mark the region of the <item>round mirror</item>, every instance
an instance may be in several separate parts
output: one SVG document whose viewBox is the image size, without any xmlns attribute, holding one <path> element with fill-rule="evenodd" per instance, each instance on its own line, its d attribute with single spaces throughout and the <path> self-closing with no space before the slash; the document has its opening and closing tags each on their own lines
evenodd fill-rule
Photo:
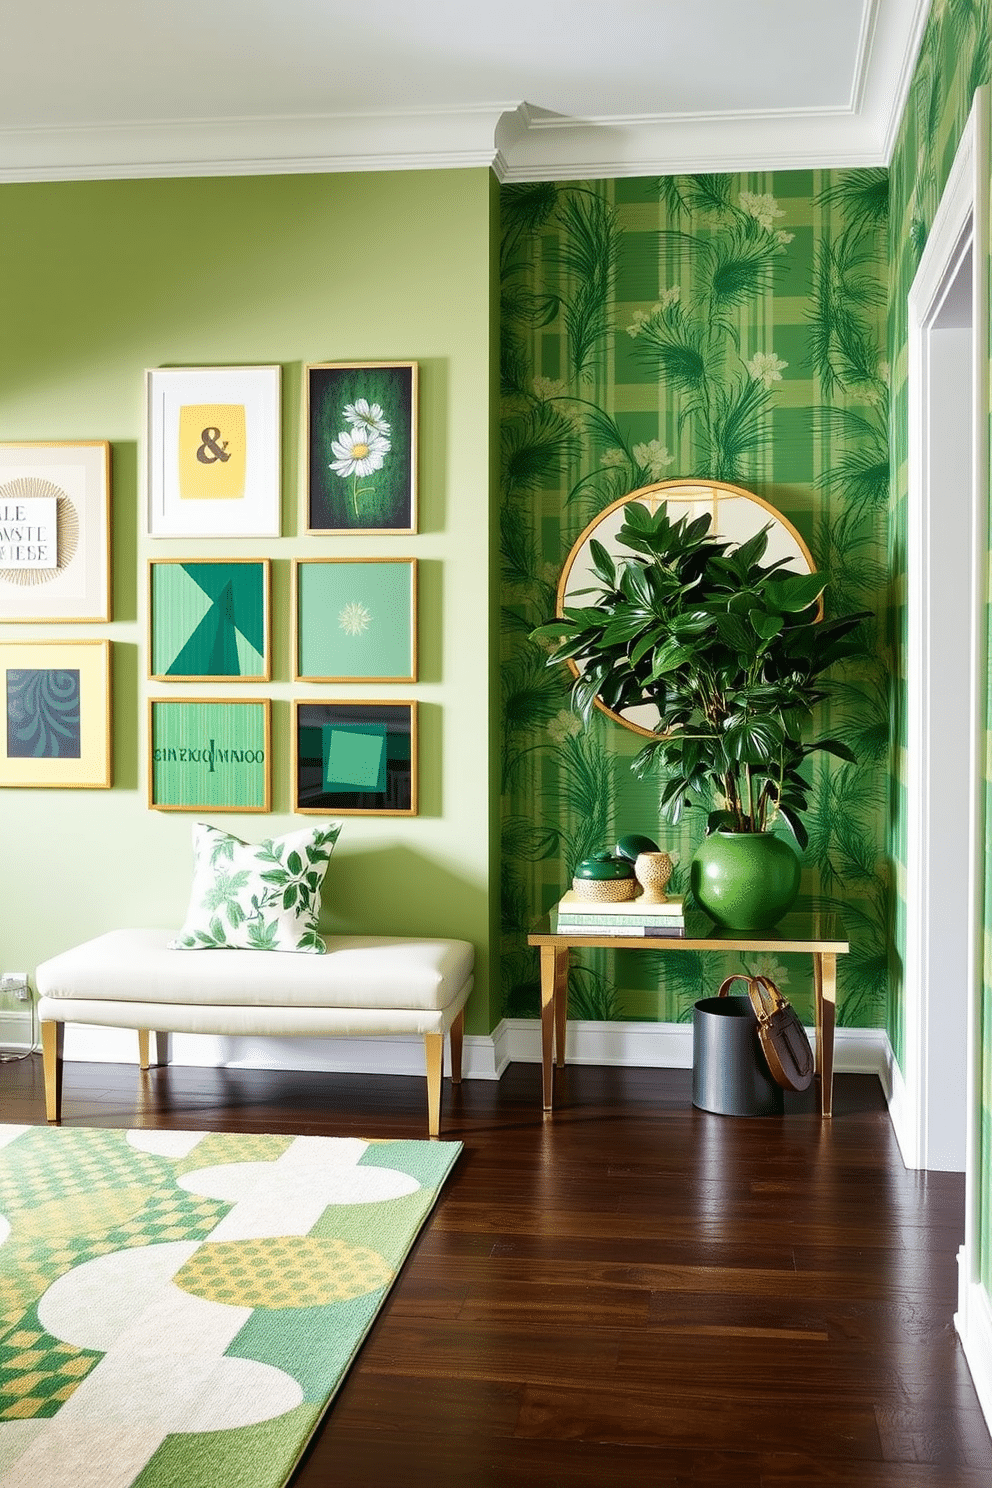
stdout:
<svg viewBox="0 0 992 1488">
<path fill-rule="evenodd" d="M 764 562 L 782 561 L 792 572 L 811 573 L 815 568 L 811 554 L 796 528 L 766 500 L 728 483 L 692 479 L 661 482 L 635 490 L 602 510 L 582 531 L 568 555 L 558 585 L 556 614 L 562 616 L 565 606 L 578 607 L 593 602 L 590 594 L 579 592 L 600 586 L 591 566 L 590 542 L 599 541 L 615 559 L 632 555 L 615 541 L 629 503 L 640 502 L 654 514 L 662 503 L 667 503 L 673 521 L 687 515 L 692 520 L 707 512 L 712 516 L 710 536 L 739 546 L 764 528 L 768 528 L 768 544 Z M 643 735 L 654 735 L 659 715 L 653 705 L 640 705 L 616 714 L 597 700 L 595 706 L 626 728 Z M 580 674 L 576 663 L 567 662 L 574 676 Z"/>
</svg>

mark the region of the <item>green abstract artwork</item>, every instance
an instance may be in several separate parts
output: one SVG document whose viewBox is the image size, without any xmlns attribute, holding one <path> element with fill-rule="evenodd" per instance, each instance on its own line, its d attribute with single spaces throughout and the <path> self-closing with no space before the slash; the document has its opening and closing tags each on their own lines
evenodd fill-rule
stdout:
<svg viewBox="0 0 992 1488">
<path fill-rule="evenodd" d="M 270 700 L 266 699 L 243 701 L 152 698 L 149 703 L 149 805 L 164 810 L 242 811 L 263 812 L 270 810 Z"/>
<path fill-rule="evenodd" d="M 210 680 L 215 678 L 269 680 L 268 610 L 269 560 L 182 561 L 160 560 L 149 564 L 149 670 L 151 678 L 167 680 Z"/>
<path fill-rule="evenodd" d="M 295 810 L 300 813 L 382 815 L 414 815 L 417 811 L 417 703 L 352 702 L 296 703 Z"/>
<path fill-rule="evenodd" d="M 355 560 L 301 560 L 297 566 L 297 678 L 313 680 L 416 681 L 416 559 Z"/>
</svg>

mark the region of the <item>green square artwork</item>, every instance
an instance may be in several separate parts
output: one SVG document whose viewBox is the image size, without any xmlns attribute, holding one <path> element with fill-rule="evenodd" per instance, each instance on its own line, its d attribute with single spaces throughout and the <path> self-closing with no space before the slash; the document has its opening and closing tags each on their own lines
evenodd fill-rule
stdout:
<svg viewBox="0 0 992 1488">
<path fill-rule="evenodd" d="M 149 565 L 149 676 L 163 680 L 269 680 L 268 635 L 269 560 L 154 560 Z"/>
<path fill-rule="evenodd" d="M 296 703 L 295 811 L 321 814 L 414 815 L 417 811 L 416 703 L 352 702 Z"/>
<path fill-rule="evenodd" d="M 296 569 L 296 619 L 297 623 L 296 678 L 304 680 L 370 681 L 416 681 L 416 559 L 299 560 Z"/>
<path fill-rule="evenodd" d="M 352 790 L 373 792 L 379 794 L 385 792 L 387 777 L 387 730 L 384 724 L 340 724 L 325 726 L 322 730 L 322 749 L 325 788 L 332 792 Z"/>
<path fill-rule="evenodd" d="M 270 810 L 270 700 L 239 701 L 152 698 L 149 705 L 149 804 L 153 809 L 176 810 L 265 812 Z"/>
</svg>

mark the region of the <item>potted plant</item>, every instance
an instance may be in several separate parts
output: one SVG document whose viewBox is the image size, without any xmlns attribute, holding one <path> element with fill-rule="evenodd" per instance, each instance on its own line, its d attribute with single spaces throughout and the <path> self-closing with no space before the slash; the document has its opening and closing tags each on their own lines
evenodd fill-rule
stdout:
<svg viewBox="0 0 992 1488">
<path fill-rule="evenodd" d="M 616 542 L 630 553 L 617 560 L 595 539 L 589 547 L 598 587 L 585 592 L 590 602 L 564 608 L 562 616 L 537 628 L 532 637 L 555 642 L 547 664 L 574 663 L 573 704 L 586 723 L 597 700 L 614 713 L 649 702 L 658 708 L 655 736 L 631 763 L 638 776 L 657 765 L 666 778 L 661 797 L 662 816 L 675 823 L 689 805 L 708 803 L 707 834 L 692 862 L 690 881 L 695 898 L 719 925 L 737 929 L 762 929 L 780 918 L 798 893 L 800 870 L 795 848 L 772 827 L 784 823 L 802 848 L 809 840 L 801 819 L 813 787 L 801 771 L 808 756 L 819 750 L 853 762 L 852 752 L 838 739 L 808 736 L 815 707 L 827 694 L 826 669 L 860 649 L 852 635 L 869 611 L 827 620 L 819 617 L 823 577 L 786 571 L 783 562 L 766 563 L 767 529 L 739 546 L 710 537 L 711 516 L 671 519 L 663 503 L 655 514 L 636 501 L 628 502 Z"/>
</svg>

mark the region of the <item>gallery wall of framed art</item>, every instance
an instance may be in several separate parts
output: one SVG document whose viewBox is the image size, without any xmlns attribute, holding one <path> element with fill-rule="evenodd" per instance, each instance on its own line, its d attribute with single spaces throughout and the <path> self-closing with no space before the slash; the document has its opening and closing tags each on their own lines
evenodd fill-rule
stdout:
<svg viewBox="0 0 992 1488">
<path fill-rule="evenodd" d="M 170 697 L 169 685 L 268 684 L 287 675 L 293 685 L 367 684 L 379 693 L 375 698 L 292 698 L 288 784 L 292 811 L 377 816 L 417 814 L 418 805 L 416 702 L 391 702 L 379 689 L 418 681 L 418 559 L 362 550 L 372 538 L 415 534 L 417 521 L 417 363 L 307 363 L 299 430 L 305 449 L 303 493 L 306 552 L 283 541 L 279 519 L 282 489 L 271 462 L 278 459 L 282 421 L 279 367 L 162 368 L 145 370 L 147 536 L 196 549 L 147 559 L 145 674 L 149 683 L 146 774 L 148 808 L 165 811 L 269 811 L 272 799 L 272 699 Z M 291 581 L 289 654 L 274 655 L 272 574 Z M 236 553 L 234 543 L 267 537 L 265 557 Z M 226 545 L 216 559 L 206 553 L 203 541 L 218 538 Z"/>
<path fill-rule="evenodd" d="M 479 757 L 490 688 L 478 657 L 490 605 L 488 520 L 492 474 L 491 296 L 479 293 L 492 241 L 494 199 L 488 171 L 428 173 L 422 182 L 362 174 L 45 183 L 0 191 L 18 194 L 18 231 L 5 240 L 3 397 L 0 401 L 0 440 L 108 444 L 112 479 L 112 608 L 68 611 L 88 620 L 0 621 L 0 642 L 80 637 L 111 642 L 112 790 L 0 789 L 4 832 L 19 848 L 0 868 L 6 906 L 3 965 L 26 967 L 113 924 L 179 925 L 189 900 L 192 825 L 200 814 L 249 841 L 322 818 L 295 814 L 294 703 L 417 701 L 417 815 L 350 815 L 330 865 L 325 927 L 330 933 L 417 934 L 425 926 L 484 945 L 489 926 L 481 892 L 489 858 L 479 819 Z M 146 373 L 166 373 L 175 388 L 187 370 L 279 367 L 279 535 L 242 536 L 247 524 L 212 535 L 149 533 Z M 416 364 L 415 513 L 362 529 L 321 518 L 307 531 L 306 367 Z M 417 559 L 416 681 L 310 681 L 294 676 L 293 564 L 304 559 Z M 148 809 L 149 703 L 150 699 L 268 700 L 271 706 L 270 811 L 262 813 Z M 167 649 L 151 664 L 150 570 L 236 561 L 269 562 L 268 677 L 247 623 L 236 615 L 215 655 L 239 655 L 238 666 L 176 660 L 197 629 L 183 600 L 159 634 Z M 62 852 L 57 925 L 28 885 L 44 881 L 47 857 L 56 839 Z M 217 463 L 230 437 L 216 417 L 194 429 L 195 447 Z M 213 388 L 189 399 L 190 406 L 247 404 L 247 397 Z M 400 423 L 368 385 L 340 405 L 378 402 L 393 433 Z M 116 869 L 101 880 L 92 870 L 96 850 L 110 854 Z M 72 200 L 73 252 L 56 230 Z M 236 498 L 182 496 L 182 508 Z M 469 886 L 452 894 L 446 887 L 453 874 Z M 202 617 L 221 597 L 204 593 Z M 347 419 L 331 435 L 354 430 Z"/>
<path fill-rule="evenodd" d="M 308 552 L 282 555 L 282 369 L 279 365 L 146 368 L 144 373 L 146 537 L 192 548 L 146 559 L 144 674 L 147 680 L 147 805 L 157 811 L 269 812 L 272 804 L 272 698 L 168 694 L 169 686 L 264 685 L 287 673 L 293 684 L 389 687 L 418 681 L 418 559 L 355 549 L 354 538 L 411 536 L 417 527 L 417 362 L 308 363 L 303 370 L 304 511 Z M 110 621 L 110 443 L 0 444 L 0 603 L 3 619 L 42 622 Z M 0 785 L 110 785 L 110 642 L 48 640 L 0 644 L 6 727 Z M 293 812 L 379 816 L 418 814 L 417 702 L 380 696 L 292 698 L 288 782 Z M 273 656 L 272 571 L 282 565 L 292 581 L 288 667 Z M 240 540 L 266 540 L 266 557 L 234 550 Z M 203 548 L 217 539 L 226 546 L 215 558 Z M 326 539 L 345 548 L 327 552 Z"/>
</svg>

